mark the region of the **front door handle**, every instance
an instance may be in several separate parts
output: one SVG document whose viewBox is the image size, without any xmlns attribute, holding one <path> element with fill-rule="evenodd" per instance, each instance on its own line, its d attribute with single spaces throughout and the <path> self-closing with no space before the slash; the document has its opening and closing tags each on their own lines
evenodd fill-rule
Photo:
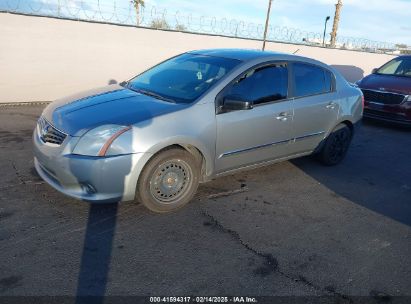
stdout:
<svg viewBox="0 0 411 304">
<path fill-rule="evenodd" d="M 335 102 L 331 102 L 327 104 L 326 107 L 328 109 L 334 109 L 335 108 L 337 104 Z"/>
<path fill-rule="evenodd" d="M 288 119 L 288 118 L 292 117 L 292 114 L 286 112 L 282 112 L 276 116 L 276 119 L 282 121 L 287 121 Z"/>
</svg>

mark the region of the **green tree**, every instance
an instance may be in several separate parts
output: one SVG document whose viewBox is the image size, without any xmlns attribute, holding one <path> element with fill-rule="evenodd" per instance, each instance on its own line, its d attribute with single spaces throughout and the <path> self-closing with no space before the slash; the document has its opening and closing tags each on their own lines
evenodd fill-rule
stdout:
<svg viewBox="0 0 411 304">
<path fill-rule="evenodd" d="M 150 26 L 151 28 L 160 29 L 170 29 L 170 25 L 168 23 L 165 19 L 164 17 L 162 18 L 157 18 L 152 20 Z"/>
<path fill-rule="evenodd" d="M 175 30 L 180 31 L 186 31 L 187 29 L 187 27 L 183 24 L 179 24 L 179 23 L 175 25 Z"/>
<path fill-rule="evenodd" d="M 408 47 L 406 46 L 408 45 L 400 43 L 395 45 L 397 48 L 404 48 L 404 49 Z"/>
<path fill-rule="evenodd" d="M 145 6 L 145 1 L 143 0 L 131 0 L 131 2 L 133 5 L 135 9 L 136 13 L 136 25 L 139 26 L 140 24 L 140 15 L 141 11 L 140 9 Z"/>
</svg>

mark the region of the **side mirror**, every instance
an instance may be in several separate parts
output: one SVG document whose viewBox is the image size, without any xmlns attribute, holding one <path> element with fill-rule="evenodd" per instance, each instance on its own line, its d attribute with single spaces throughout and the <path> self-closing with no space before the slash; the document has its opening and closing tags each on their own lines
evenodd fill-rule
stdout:
<svg viewBox="0 0 411 304">
<path fill-rule="evenodd" d="M 249 110 L 253 108 L 253 102 L 251 101 L 246 100 L 241 97 L 237 95 L 229 95 L 224 97 L 223 102 L 222 109 L 227 110 Z"/>
<path fill-rule="evenodd" d="M 378 70 L 378 68 L 374 68 L 373 70 L 372 68 L 372 74 L 376 74 Z"/>
</svg>

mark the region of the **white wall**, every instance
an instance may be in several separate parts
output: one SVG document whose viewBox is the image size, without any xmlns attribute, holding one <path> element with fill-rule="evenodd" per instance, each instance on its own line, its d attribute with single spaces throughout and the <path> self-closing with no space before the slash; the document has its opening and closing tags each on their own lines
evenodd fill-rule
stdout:
<svg viewBox="0 0 411 304">
<path fill-rule="evenodd" d="M 0 102 L 48 101 L 83 90 L 104 85 L 113 79 L 119 82 L 129 78 L 160 61 L 188 50 L 208 48 L 261 48 L 261 41 L 163 31 L 130 27 L 29 16 L 0 13 Z M 393 57 L 388 55 L 367 53 L 279 43 L 268 43 L 267 49 L 290 53 L 300 49 L 297 54 L 314 58 L 332 65 L 338 65 L 350 81 L 356 80 L 370 73 L 373 67 L 378 67 Z"/>
</svg>

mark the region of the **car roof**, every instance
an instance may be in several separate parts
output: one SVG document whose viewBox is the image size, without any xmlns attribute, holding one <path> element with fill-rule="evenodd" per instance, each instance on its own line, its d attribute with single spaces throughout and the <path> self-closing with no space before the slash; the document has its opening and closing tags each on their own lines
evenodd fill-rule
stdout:
<svg viewBox="0 0 411 304">
<path fill-rule="evenodd" d="M 204 49 L 202 50 L 198 50 L 187 52 L 193 54 L 211 56 L 219 57 L 238 60 L 244 62 L 254 61 L 275 60 L 297 60 L 320 65 L 323 66 L 327 66 L 321 62 L 311 58 L 290 54 L 278 52 L 270 51 L 264 51 L 256 49 Z"/>
<path fill-rule="evenodd" d="M 201 50 L 195 50 L 188 53 L 203 55 L 220 57 L 239 60 L 242 61 L 246 61 L 253 60 L 259 58 L 271 57 L 274 55 L 279 55 L 283 53 L 269 51 L 265 51 L 254 49 L 205 49 Z"/>
</svg>

